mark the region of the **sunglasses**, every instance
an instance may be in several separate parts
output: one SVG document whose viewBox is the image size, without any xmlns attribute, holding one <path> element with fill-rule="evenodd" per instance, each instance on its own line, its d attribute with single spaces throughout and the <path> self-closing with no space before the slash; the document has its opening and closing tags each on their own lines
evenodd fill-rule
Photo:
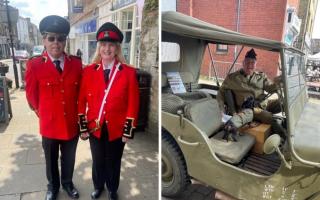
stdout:
<svg viewBox="0 0 320 200">
<path fill-rule="evenodd" d="M 62 35 L 58 35 L 60 36 L 47 36 L 47 40 L 50 42 L 54 42 L 55 40 L 59 42 L 63 42 L 66 41 L 66 36 Z"/>
</svg>

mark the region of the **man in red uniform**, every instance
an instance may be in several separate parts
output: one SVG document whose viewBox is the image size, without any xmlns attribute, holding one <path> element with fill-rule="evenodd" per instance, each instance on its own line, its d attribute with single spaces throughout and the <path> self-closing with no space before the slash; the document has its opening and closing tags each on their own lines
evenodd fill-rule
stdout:
<svg viewBox="0 0 320 200">
<path fill-rule="evenodd" d="M 78 141 L 78 134 L 79 134 L 77 122 L 77 101 L 82 70 L 82 65 L 81 61 L 78 57 L 67 55 L 64 51 L 66 43 L 66 38 L 70 29 L 69 21 L 59 16 L 52 15 L 46 17 L 41 21 L 39 26 L 43 39 L 45 50 L 42 55 L 30 58 L 27 63 L 26 78 L 26 96 L 30 106 L 39 118 L 40 128 L 40 133 L 42 136 L 42 144 L 45 156 L 46 164 L 46 173 L 48 181 L 48 189 L 45 200 L 56 200 L 60 186 L 60 179 L 58 166 L 59 148 L 61 152 L 61 183 L 64 189 L 71 198 L 75 199 L 79 198 L 79 194 L 72 181 L 75 159 L 75 154 Z"/>
<path fill-rule="evenodd" d="M 136 75 L 136 70 L 124 63 L 124 59 L 121 52 L 121 48 L 120 44 L 123 40 L 123 36 L 120 30 L 112 23 L 105 23 L 99 29 L 96 36 L 98 42 L 96 52 L 93 63 L 84 69 L 81 84 L 79 98 L 79 115 L 81 138 L 86 137 L 88 131 L 92 133 L 89 138 L 93 162 L 92 171 L 92 176 L 95 190 L 91 194 L 91 199 L 98 199 L 106 184 L 108 191 L 109 199 L 113 200 L 117 199 L 117 192 L 119 184 L 121 164 L 121 160 L 125 143 L 129 138 L 133 138 L 133 130 L 136 124 L 139 107 L 139 90 Z"/>
</svg>

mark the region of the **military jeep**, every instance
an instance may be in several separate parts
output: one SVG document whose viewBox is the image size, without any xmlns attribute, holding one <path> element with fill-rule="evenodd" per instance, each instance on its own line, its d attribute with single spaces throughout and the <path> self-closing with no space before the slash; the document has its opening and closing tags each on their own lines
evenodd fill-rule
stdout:
<svg viewBox="0 0 320 200">
<path fill-rule="evenodd" d="M 169 11 L 162 13 L 162 44 L 174 43 L 176 47 L 172 46 L 166 49 L 163 45 L 162 51 L 173 50 L 179 52 L 175 61 L 162 61 L 162 109 L 161 113 L 162 123 L 162 196 L 175 197 L 182 193 L 190 183 L 190 179 L 195 179 L 235 198 L 248 200 L 267 199 L 289 199 L 293 200 L 314 199 L 320 199 L 320 115 L 320 104 L 309 99 L 305 79 L 305 57 L 304 53 L 281 42 L 260 38 L 239 33 L 178 13 Z M 279 59 L 279 66 L 282 82 L 276 96 L 281 100 L 282 113 L 274 117 L 280 119 L 285 136 L 271 133 L 267 136 L 262 146 L 262 154 L 252 151 L 257 142 L 255 137 L 249 134 L 237 135 L 237 141 L 226 141 L 222 139 L 223 132 L 221 114 L 216 98 L 219 85 L 199 84 L 200 68 L 205 50 L 209 44 L 215 44 L 234 45 L 262 50 L 275 53 Z M 182 82 L 185 91 L 179 89 L 175 92 L 172 87 Z M 168 75 L 172 73 L 179 74 L 178 81 L 172 81 Z"/>
</svg>

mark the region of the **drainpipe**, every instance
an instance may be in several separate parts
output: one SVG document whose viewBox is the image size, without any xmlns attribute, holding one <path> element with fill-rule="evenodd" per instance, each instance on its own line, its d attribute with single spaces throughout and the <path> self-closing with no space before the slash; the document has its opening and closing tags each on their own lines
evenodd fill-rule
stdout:
<svg viewBox="0 0 320 200">
<path fill-rule="evenodd" d="M 240 20 L 240 16 L 241 4 L 241 0 L 238 0 L 237 7 L 237 20 L 236 27 L 236 31 L 239 32 Z M 234 60 L 236 59 L 237 55 L 237 44 L 234 49 Z"/>
<path fill-rule="evenodd" d="M 193 0 L 190 0 L 189 3 L 190 4 L 189 11 L 191 17 L 193 17 Z"/>
</svg>

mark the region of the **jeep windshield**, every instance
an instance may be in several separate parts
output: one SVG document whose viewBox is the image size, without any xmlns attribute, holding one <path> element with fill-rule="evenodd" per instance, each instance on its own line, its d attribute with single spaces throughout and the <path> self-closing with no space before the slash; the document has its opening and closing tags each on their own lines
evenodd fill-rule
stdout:
<svg viewBox="0 0 320 200">
<path fill-rule="evenodd" d="M 291 150 L 296 159 L 303 163 L 320 167 L 320 160 L 319 156 L 315 156 L 320 150 L 320 123 L 319 125 L 320 118 L 319 114 L 320 110 L 320 104 L 309 100 L 307 93 L 307 87 L 305 79 L 306 75 L 305 64 L 305 58 L 303 54 L 297 51 L 286 49 L 284 52 L 284 69 L 286 80 L 286 105 L 285 107 L 287 115 L 288 130 L 291 136 L 289 138 L 289 142 Z"/>
</svg>

